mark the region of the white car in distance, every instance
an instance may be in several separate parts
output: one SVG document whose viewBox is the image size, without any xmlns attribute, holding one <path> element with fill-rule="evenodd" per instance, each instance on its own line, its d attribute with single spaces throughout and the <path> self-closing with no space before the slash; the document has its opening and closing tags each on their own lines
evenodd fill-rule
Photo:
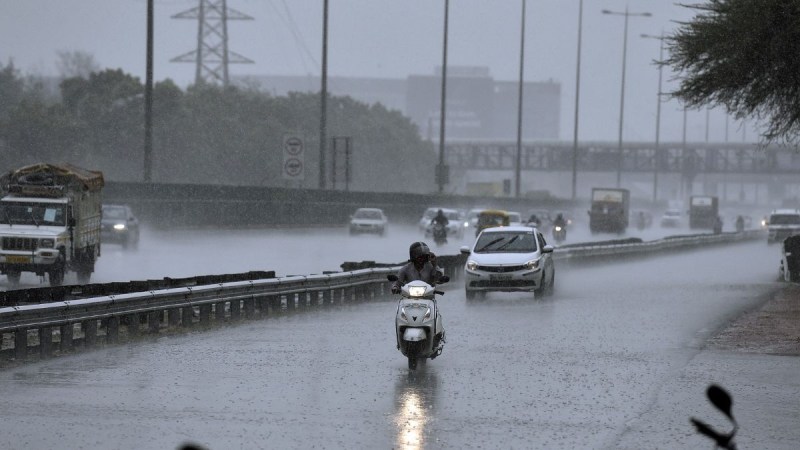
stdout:
<svg viewBox="0 0 800 450">
<path fill-rule="evenodd" d="M 377 208 L 358 208 L 351 217 L 349 225 L 350 236 L 361 233 L 373 233 L 382 236 L 386 233 L 388 226 L 388 219 L 382 210 Z"/>
<path fill-rule="evenodd" d="M 423 228 L 426 238 L 432 237 L 433 227 L 431 222 L 440 209 L 448 220 L 447 231 L 447 237 L 455 237 L 459 239 L 463 237 L 464 229 L 463 224 L 464 218 L 460 212 L 456 209 L 446 208 L 429 208 L 426 213 L 420 221 L 421 228 Z M 429 216 L 428 212 L 433 209 L 433 214 Z M 424 227 L 422 227 L 423 221 L 424 223 Z"/>
</svg>

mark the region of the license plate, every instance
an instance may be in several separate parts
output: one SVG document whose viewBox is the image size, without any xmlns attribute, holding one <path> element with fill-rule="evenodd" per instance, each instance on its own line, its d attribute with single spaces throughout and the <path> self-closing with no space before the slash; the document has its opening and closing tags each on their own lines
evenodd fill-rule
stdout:
<svg viewBox="0 0 800 450">
<path fill-rule="evenodd" d="M 493 281 L 506 281 L 511 280 L 512 276 L 507 274 L 490 274 L 490 280 Z"/>
<path fill-rule="evenodd" d="M 25 264 L 30 263 L 30 257 L 26 256 L 10 255 L 6 257 L 6 261 L 7 263 L 16 264 Z"/>
</svg>

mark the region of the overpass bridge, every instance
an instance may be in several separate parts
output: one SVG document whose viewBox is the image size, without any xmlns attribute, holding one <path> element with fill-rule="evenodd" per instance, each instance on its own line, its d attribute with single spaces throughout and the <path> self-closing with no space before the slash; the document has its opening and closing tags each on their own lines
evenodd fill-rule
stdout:
<svg viewBox="0 0 800 450">
<path fill-rule="evenodd" d="M 800 172 L 800 153 L 791 148 L 741 143 L 698 143 L 664 142 L 656 149 L 654 142 L 625 142 L 621 152 L 616 142 L 581 142 L 575 153 L 572 142 L 546 141 L 523 143 L 520 161 L 523 191 L 549 190 L 559 197 L 567 197 L 572 191 L 573 160 L 578 181 L 577 198 L 586 197 L 592 185 L 616 185 L 617 172 L 621 172 L 622 186 L 632 189 L 634 196 L 646 198 L 655 191 L 657 199 L 666 200 L 700 193 L 720 196 L 729 201 L 762 204 L 800 196 L 800 186 L 797 176 Z M 451 172 L 451 189 L 455 192 L 469 193 L 476 186 L 513 179 L 516 162 L 517 148 L 515 142 L 452 141 L 445 146 L 445 158 Z"/>
</svg>

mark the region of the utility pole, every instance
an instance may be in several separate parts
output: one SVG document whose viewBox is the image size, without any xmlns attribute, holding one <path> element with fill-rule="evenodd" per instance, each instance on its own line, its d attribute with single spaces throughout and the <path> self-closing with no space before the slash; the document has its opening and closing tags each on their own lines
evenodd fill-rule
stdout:
<svg viewBox="0 0 800 450">
<path fill-rule="evenodd" d="M 522 133 L 523 101 L 524 71 L 524 55 L 525 33 L 526 0 L 522 0 L 521 28 L 520 49 L 519 77 L 518 98 L 518 109 L 516 163 L 515 170 L 515 197 L 520 198 L 521 171 Z"/>
<path fill-rule="evenodd" d="M 439 145 L 439 162 L 436 172 L 436 176 L 438 187 L 438 192 L 441 193 L 444 191 L 444 185 L 447 180 L 447 170 L 444 163 L 445 162 L 444 153 L 445 148 L 446 102 L 447 59 L 448 35 L 449 0 L 445 0 L 444 27 L 443 50 L 443 58 L 441 80 L 440 132 Z"/>
<path fill-rule="evenodd" d="M 321 85 L 320 112 L 320 124 L 319 147 L 319 183 L 318 187 L 322 190 L 326 188 L 326 163 L 325 159 L 327 148 L 327 87 L 327 83 L 328 23 L 328 0 L 323 0 L 323 26 L 322 49 Z"/>
<path fill-rule="evenodd" d="M 654 170 L 653 193 L 653 202 L 657 202 L 658 180 L 658 167 L 659 159 L 658 159 L 660 147 L 660 126 L 662 85 L 663 71 L 663 64 L 661 64 L 663 57 L 664 43 L 665 37 L 662 29 L 661 35 L 657 36 L 642 34 L 641 37 L 646 38 L 657 39 L 660 41 L 659 60 L 658 90 L 657 97 L 656 126 L 654 158 Z"/>
<path fill-rule="evenodd" d="M 144 99 L 144 182 L 148 183 L 152 181 L 152 145 L 153 141 L 152 132 L 152 112 L 153 90 L 153 49 L 154 35 L 153 31 L 154 23 L 154 0 L 148 0 L 147 6 L 146 71 L 146 77 Z"/>
<path fill-rule="evenodd" d="M 579 109 L 580 87 L 581 50 L 582 38 L 582 22 L 583 0 L 580 0 L 579 5 L 578 28 L 577 60 L 576 67 L 576 84 L 575 105 L 574 124 L 573 143 L 572 166 L 572 200 L 576 200 L 577 180 L 578 137 L 579 121 Z"/>
</svg>

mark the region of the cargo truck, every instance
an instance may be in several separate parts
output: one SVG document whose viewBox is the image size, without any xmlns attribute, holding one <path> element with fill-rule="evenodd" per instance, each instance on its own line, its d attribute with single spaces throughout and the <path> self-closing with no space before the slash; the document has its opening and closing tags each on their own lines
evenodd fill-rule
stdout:
<svg viewBox="0 0 800 450">
<path fill-rule="evenodd" d="M 690 196 L 689 223 L 690 228 L 695 229 L 714 229 L 719 214 L 718 199 L 716 196 Z"/>
<path fill-rule="evenodd" d="M 0 190 L 2 194 L 0 201 L 0 273 L 5 274 L 11 287 L 19 283 L 22 272 L 32 272 L 41 277 L 47 276 L 51 286 L 63 285 L 65 273 L 76 272 L 79 285 L 88 283 L 102 248 L 100 243 L 103 176 L 102 172 L 85 169 L 68 164 L 48 164 L 44 163 L 27 166 L 10 171 L 0 177 Z"/>
<path fill-rule="evenodd" d="M 609 232 L 623 234 L 626 230 L 629 223 L 630 194 L 627 189 L 609 188 L 592 188 L 591 208 L 588 212 L 590 219 L 589 225 L 591 233 L 602 232 Z"/>
</svg>

